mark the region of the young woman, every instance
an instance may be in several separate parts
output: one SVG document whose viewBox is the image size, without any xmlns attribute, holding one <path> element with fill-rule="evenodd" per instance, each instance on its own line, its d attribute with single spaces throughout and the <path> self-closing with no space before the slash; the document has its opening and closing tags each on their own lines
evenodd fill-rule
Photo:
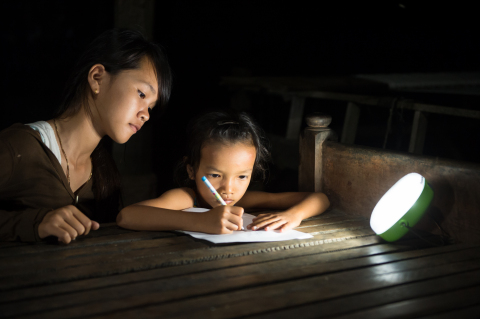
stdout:
<svg viewBox="0 0 480 319">
<path fill-rule="evenodd" d="M 262 131 L 246 113 L 235 113 L 213 112 L 205 115 L 194 121 L 189 127 L 186 156 L 177 169 L 177 179 L 183 187 L 167 191 L 158 198 L 145 201 L 124 208 L 117 217 L 117 222 L 121 227 L 138 230 L 183 230 L 219 234 L 228 234 L 242 227 L 242 216 L 244 208 L 269 208 L 283 210 L 279 213 L 263 214 L 254 219 L 252 225 L 244 225 L 255 231 L 260 229 L 285 231 L 298 226 L 303 219 L 322 213 L 329 207 L 329 201 L 323 193 L 292 192 L 284 193 L 270 193 L 247 190 L 252 177 L 264 177 L 269 153 L 266 140 Z M 222 198 L 226 205 L 221 205 L 201 179 L 204 175 Z M 199 214 L 182 210 L 193 207 L 210 208 L 208 212 Z"/>
<path fill-rule="evenodd" d="M 25 125 L 16 124 L 0 132 L 0 241 L 38 241 L 53 235 L 60 241 L 66 243 L 99 227 L 98 222 L 114 221 L 120 207 L 120 183 L 119 174 L 111 157 L 102 145 L 102 139 L 107 136 L 117 143 L 124 143 L 148 121 L 150 111 L 155 105 L 164 106 L 169 99 L 171 84 L 171 73 L 166 57 L 158 46 L 148 41 L 139 32 L 115 29 L 103 33 L 90 44 L 79 60 L 67 84 L 63 102 L 54 118 Z"/>
</svg>

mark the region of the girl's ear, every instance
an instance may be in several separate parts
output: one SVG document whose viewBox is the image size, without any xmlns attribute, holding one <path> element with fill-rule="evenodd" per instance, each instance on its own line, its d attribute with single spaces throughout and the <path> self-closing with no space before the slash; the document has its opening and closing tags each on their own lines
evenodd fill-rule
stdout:
<svg viewBox="0 0 480 319">
<path fill-rule="evenodd" d="M 195 173 L 192 166 L 188 164 L 186 166 L 188 175 L 191 180 L 195 180 Z"/>
</svg>

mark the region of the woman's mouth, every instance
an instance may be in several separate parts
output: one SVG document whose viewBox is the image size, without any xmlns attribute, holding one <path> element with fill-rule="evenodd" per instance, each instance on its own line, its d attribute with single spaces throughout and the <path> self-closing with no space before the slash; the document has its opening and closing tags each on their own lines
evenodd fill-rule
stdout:
<svg viewBox="0 0 480 319">
<path fill-rule="evenodd" d="M 129 124 L 134 133 L 138 132 L 139 128 L 135 125 L 131 124 Z"/>
</svg>

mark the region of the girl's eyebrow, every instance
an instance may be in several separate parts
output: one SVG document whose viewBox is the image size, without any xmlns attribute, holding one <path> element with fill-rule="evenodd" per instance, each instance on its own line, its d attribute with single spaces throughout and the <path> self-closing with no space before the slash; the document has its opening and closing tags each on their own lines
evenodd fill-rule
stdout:
<svg viewBox="0 0 480 319">
<path fill-rule="evenodd" d="M 206 169 L 208 170 L 212 170 L 218 172 L 223 172 L 215 167 L 211 166 L 207 166 Z M 254 170 L 252 169 L 248 169 L 241 171 L 237 172 L 237 173 L 241 174 L 239 173 L 244 173 L 251 172 Z"/>
<path fill-rule="evenodd" d="M 140 80 L 140 82 L 146 84 L 148 87 L 149 85 L 149 87 L 153 94 L 156 94 L 156 91 L 153 86 L 149 83 L 143 80 Z"/>
</svg>

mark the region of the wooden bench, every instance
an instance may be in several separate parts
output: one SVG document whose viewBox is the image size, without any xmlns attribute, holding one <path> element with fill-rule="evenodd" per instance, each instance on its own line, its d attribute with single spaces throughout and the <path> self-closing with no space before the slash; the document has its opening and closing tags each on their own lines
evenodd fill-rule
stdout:
<svg viewBox="0 0 480 319">
<path fill-rule="evenodd" d="M 355 145 L 346 145 L 335 142 L 336 134 L 328 128 L 331 117 L 315 113 L 306 118 L 308 126 L 302 134 L 300 141 L 299 190 L 304 191 L 321 191 L 327 194 L 334 207 L 344 212 L 369 218 L 377 202 L 395 182 L 408 173 L 416 172 L 424 176 L 434 191 L 434 198 L 427 215 L 439 221 L 442 228 L 457 242 L 480 241 L 480 165 L 469 163 L 404 153 Z M 428 222 L 428 217 L 422 220 L 421 228 L 434 232 L 439 231 L 433 222 Z"/>
<path fill-rule="evenodd" d="M 33 244 L 19 243 L 0 243 L 0 317 L 61 318 L 187 318 L 198 317 L 221 318 L 243 317 L 280 318 L 360 318 L 423 317 L 427 318 L 476 317 L 480 316 L 480 245 L 479 241 L 467 240 L 459 244 L 434 247 L 409 234 L 395 243 L 387 243 L 373 233 L 369 225 L 368 213 L 377 198 L 401 172 L 378 165 L 368 174 L 365 168 L 372 167 L 368 162 L 386 153 L 324 141 L 332 136 L 325 128 L 306 131 L 302 138 L 302 160 L 300 186 L 305 189 L 322 189 L 331 196 L 332 209 L 320 215 L 303 221 L 297 230 L 310 233 L 314 238 L 279 242 L 214 245 L 177 232 L 138 232 L 122 229 L 114 224 L 103 224 L 100 229 L 65 246 L 52 241 Z M 458 179 L 447 176 L 430 180 L 435 188 Z M 456 204 L 468 201 L 456 199 L 446 208 L 454 214 L 461 214 Z M 447 199 L 437 198 L 434 206 L 449 203 Z M 454 186 L 450 186 L 450 194 L 457 194 Z M 383 169 L 383 179 L 375 177 Z M 429 171 L 427 179 L 437 176 Z M 395 160 L 402 163 L 403 156 Z"/>
</svg>

